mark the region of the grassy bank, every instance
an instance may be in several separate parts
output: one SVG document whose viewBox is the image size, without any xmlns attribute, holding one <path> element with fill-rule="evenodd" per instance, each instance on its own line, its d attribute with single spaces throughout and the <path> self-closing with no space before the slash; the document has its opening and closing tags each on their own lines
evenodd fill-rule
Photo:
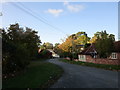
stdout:
<svg viewBox="0 0 120 90">
<path fill-rule="evenodd" d="M 21 73 L 21 74 L 7 80 L 3 80 L 2 87 L 5 88 L 46 88 L 50 86 L 52 84 L 62 75 L 63 71 L 59 66 L 49 63 L 45 62 L 37 61 L 32 61 L 31 63 L 25 71 L 26 72 Z"/>
<path fill-rule="evenodd" d="M 100 68 L 108 70 L 113 70 L 117 71 L 120 70 L 120 66 L 116 65 L 112 65 L 100 64 L 91 63 L 79 61 L 75 62 L 77 61 L 72 61 L 64 59 L 60 59 L 60 61 L 72 64 L 75 64 L 80 65 L 93 67 Z"/>
</svg>

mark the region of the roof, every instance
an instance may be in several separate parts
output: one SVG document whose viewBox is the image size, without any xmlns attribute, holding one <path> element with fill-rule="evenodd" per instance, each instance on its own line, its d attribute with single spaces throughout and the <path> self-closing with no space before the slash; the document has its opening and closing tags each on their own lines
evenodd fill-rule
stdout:
<svg viewBox="0 0 120 90">
<path fill-rule="evenodd" d="M 93 42 L 89 47 L 82 51 L 80 54 L 89 55 L 92 53 L 98 53 L 96 51 L 95 44 Z"/>
<path fill-rule="evenodd" d="M 85 55 L 90 55 L 92 53 L 96 53 L 97 55 L 97 51 L 95 47 L 95 43 L 92 43 L 90 46 L 81 52 L 79 53 Z M 115 41 L 114 44 L 114 51 L 112 52 L 120 52 L 120 41 Z"/>
</svg>

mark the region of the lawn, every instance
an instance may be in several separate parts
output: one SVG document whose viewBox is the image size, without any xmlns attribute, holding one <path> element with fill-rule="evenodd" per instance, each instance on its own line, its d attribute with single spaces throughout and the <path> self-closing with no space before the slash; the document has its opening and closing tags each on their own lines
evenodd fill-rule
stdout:
<svg viewBox="0 0 120 90">
<path fill-rule="evenodd" d="M 13 78 L 7 79 L 9 80 L 3 80 L 2 86 L 3 90 L 5 88 L 47 88 L 52 84 L 61 76 L 63 72 L 62 68 L 61 68 L 58 66 L 57 65 L 46 62 L 36 61 L 32 61 L 30 65 L 28 67 L 25 72 L 23 72 L 19 75 L 18 75 Z"/>
<path fill-rule="evenodd" d="M 91 63 L 79 61 L 72 61 L 65 59 L 60 59 L 60 61 L 72 64 L 75 64 L 80 65 L 93 67 L 100 68 L 108 70 L 113 70 L 118 71 L 119 70 L 120 72 L 120 64 L 119 66 L 117 65 L 113 65 L 99 64 Z"/>
</svg>

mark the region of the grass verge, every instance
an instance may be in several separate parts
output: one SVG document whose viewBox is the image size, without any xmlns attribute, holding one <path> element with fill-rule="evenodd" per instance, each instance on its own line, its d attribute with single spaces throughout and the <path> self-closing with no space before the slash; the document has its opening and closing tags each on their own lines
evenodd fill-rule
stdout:
<svg viewBox="0 0 120 90">
<path fill-rule="evenodd" d="M 120 65 L 114 65 L 100 64 L 91 63 L 79 61 L 72 61 L 64 59 L 60 59 L 60 61 L 72 64 L 75 64 L 80 65 L 93 67 L 100 68 L 108 70 L 120 71 Z"/>
<path fill-rule="evenodd" d="M 33 61 L 31 63 L 25 71 L 26 72 L 21 73 L 21 74 L 7 80 L 3 80 L 2 84 L 3 86 L 2 85 L 3 90 L 5 88 L 47 88 L 52 84 L 61 76 L 63 72 L 62 68 L 54 64 L 49 63 L 45 62 L 35 61 L 37 62 Z"/>
</svg>

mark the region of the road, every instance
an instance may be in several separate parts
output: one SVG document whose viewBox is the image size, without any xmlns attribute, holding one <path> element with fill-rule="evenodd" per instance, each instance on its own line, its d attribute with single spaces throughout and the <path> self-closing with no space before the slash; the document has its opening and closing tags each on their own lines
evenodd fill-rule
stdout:
<svg viewBox="0 0 120 90">
<path fill-rule="evenodd" d="M 62 76 L 55 84 L 50 87 L 51 88 L 118 88 L 118 72 L 114 71 L 107 70 L 95 68 L 91 67 L 83 66 L 72 64 L 65 63 L 60 61 L 57 59 L 49 59 L 48 62 L 56 64 L 62 67 L 64 71 L 63 75 Z"/>
</svg>

